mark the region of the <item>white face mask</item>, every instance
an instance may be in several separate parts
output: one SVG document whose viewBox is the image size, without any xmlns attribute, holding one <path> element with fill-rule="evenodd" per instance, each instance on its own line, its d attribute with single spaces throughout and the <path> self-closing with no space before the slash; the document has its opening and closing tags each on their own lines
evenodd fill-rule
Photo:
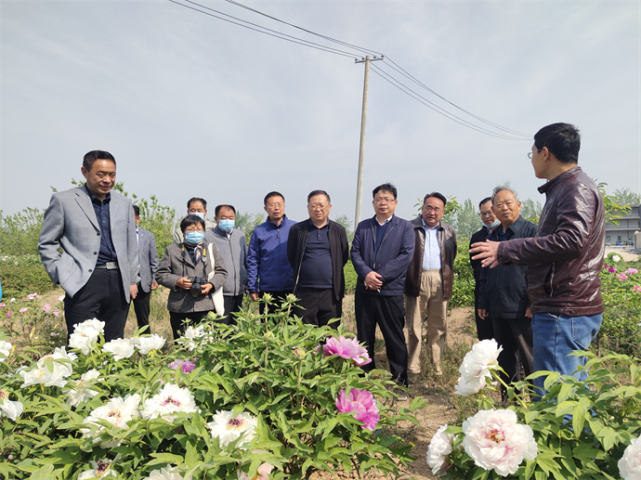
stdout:
<svg viewBox="0 0 641 480">
<path fill-rule="evenodd" d="M 191 215 L 195 215 L 199 217 L 204 220 L 204 213 L 198 212 L 193 212 L 189 214 Z"/>
<path fill-rule="evenodd" d="M 489 229 L 493 229 L 497 227 L 500 223 L 498 219 L 495 219 L 494 223 L 493 224 L 489 226 L 484 223 L 483 222 L 483 226 Z"/>
</svg>

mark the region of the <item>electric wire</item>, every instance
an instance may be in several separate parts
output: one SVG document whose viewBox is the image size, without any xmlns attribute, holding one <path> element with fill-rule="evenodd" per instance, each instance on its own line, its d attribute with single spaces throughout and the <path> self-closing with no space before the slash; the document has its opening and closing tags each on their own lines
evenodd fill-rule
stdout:
<svg viewBox="0 0 641 480">
<path fill-rule="evenodd" d="M 409 96 L 436 112 L 455 122 L 484 134 L 504 139 L 523 141 L 524 139 L 519 137 L 509 136 L 491 131 L 477 125 L 475 125 L 451 113 L 422 96 L 386 72 L 372 64 L 372 72 L 379 76 Z"/>
</svg>

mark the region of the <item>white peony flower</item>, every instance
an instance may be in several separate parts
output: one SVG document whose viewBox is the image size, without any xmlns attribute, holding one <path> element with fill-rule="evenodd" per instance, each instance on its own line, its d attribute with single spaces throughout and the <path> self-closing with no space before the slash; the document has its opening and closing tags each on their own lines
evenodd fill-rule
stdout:
<svg viewBox="0 0 641 480">
<path fill-rule="evenodd" d="M 527 425 L 517 423 L 517 417 L 515 411 L 504 409 L 498 410 L 483 410 L 465 421 L 462 427 L 465 434 L 463 444 L 465 451 L 474 461 L 476 465 L 486 470 L 494 470 L 499 476 L 506 476 L 515 473 L 523 460 L 534 460 L 538 452 L 532 429 Z"/>
<path fill-rule="evenodd" d="M 622 457 L 618 463 L 619 473 L 623 480 L 641 480 L 641 437 L 632 440 L 630 445 L 625 450 Z"/>
<path fill-rule="evenodd" d="M 178 472 L 178 467 L 171 467 L 167 464 L 166 468 L 162 468 L 159 470 L 153 470 L 148 477 L 143 480 L 183 480 L 183 478 Z"/>
<path fill-rule="evenodd" d="M 612 261 L 617 262 L 617 263 L 621 261 L 621 257 L 618 255 L 613 255 L 612 257 Z"/>
<path fill-rule="evenodd" d="M 111 460 L 103 459 L 96 462 L 91 460 L 92 469 L 81 473 L 78 477 L 78 480 L 85 480 L 97 478 L 103 478 L 111 476 L 118 477 L 115 471 L 111 469 L 112 464 L 113 462 Z"/>
<path fill-rule="evenodd" d="M 4 341 L 0 341 L 0 361 L 4 361 L 7 357 L 8 358 L 11 353 L 12 348 L 12 344 L 10 342 Z"/>
<path fill-rule="evenodd" d="M 103 345 L 103 352 L 107 352 L 112 354 L 114 356 L 114 360 L 118 361 L 122 359 L 131 357 L 135 351 L 135 343 L 130 339 L 115 339 Z"/>
<path fill-rule="evenodd" d="M 134 339 L 136 347 L 141 354 L 146 355 L 152 350 L 158 350 L 162 349 L 166 342 L 166 338 L 156 334 L 146 337 L 142 337 Z"/>
<path fill-rule="evenodd" d="M 66 403 L 71 406 L 75 407 L 84 402 L 97 395 L 98 392 L 87 387 L 89 387 L 94 384 L 94 380 L 97 380 L 100 376 L 100 372 L 94 369 L 91 369 L 83 374 L 80 380 L 72 382 L 76 389 L 69 390 L 66 394 L 67 396 Z"/>
<path fill-rule="evenodd" d="M 178 387 L 177 385 L 168 383 L 164 385 L 161 391 L 152 398 L 145 401 L 143 407 L 141 414 L 144 419 L 152 419 L 160 417 L 170 422 L 175 419 L 175 415 L 170 414 L 178 412 L 193 413 L 200 412 L 195 403 L 193 395 L 187 389 Z"/>
<path fill-rule="evenodd" d="M 138 408 L 140 403 L 141 398 L 138 393 L 133 395 L 127 395 L 123 400 L 120 396 L 110 400 L 107 404 L 97 408 L 92 411 L 89 416 L 84 419 L 83 423 L 90 425 L 99 425 L 97 420 L 104 420 L 119 428 L 126 428 L 131 420 L 136 417 L 140 416 Z M 80 429 L 85 436 L 91 435 L 91 431 L 88 427 L 87 429 Z M 116 446 L 111 442 L 105 442 L 100 446 L 104 445 L 110 447 Z M 100 426 L 95 435 L 100 435 L 104 427 Z"/>
<path fill-rule="evenodd" d="M 463 362 L 459 370 L 461 375 L 456 391 L 459 395 L 467 396 L 477 392 L 485 386 L 485 377 L 491 376 L 490 370 L 498 368 L 498 357 L 503 348 L 499 346 L 495 339 L 479 341 L 473 346 L 472 350 L 465 355 Z"/>
<path fill-rule="evenodd" d="M 68 363 L 59 362 L 66 359 L 70 362 L 77 358 L 75 355 L 67 353 L 64 347 L 59 347 L 54 350 L 54 353 L 41 358 L 36 364 L 36 368 L 29 370 L 21 370 L 18 372 L 23 378 L 23 384 L 21 388 L 36 384 L 42 384 L 45 386 L 54 386 L 63 387 L 67 384 L 65 379 L 71 375 L 73 371 L 72 366 Z M 51 360 L 51 370 L 47 364 Z"/>
<path fill-rule="evenodd" d="M 22 403 L 18 401 L 12 401 L 8 399 L 9 395 L 6 390 L 0 389 L 0 418 L 3 414 L 13 421 L 22 414 L 24 408 Z"/>
<path fill-rule="evenodd" d="M 432 470 L 433 475 L 438 476 L 444 475 L 450 465 L 448 455 L 452 453 L 452 443 L 456 436 L 456 435 L 444 433 L 448 426 L 447 424 L 440 427 L 432 438 L 427 453 L 427 464 Z"/>
<path fill-rule="evenodd" d="M 255 430 L 257 423 L 257 419 L 249 414 L 244 412 L 240 413 L 235 417 L 232 416 L 232 411 L 219 411 L 213 416 L 213 421 L 207 424 L 211 431 L 213 439 L 219 437 L 220 446 L 225 447 L 231 443 L 242 437 L 242 441 L 237 445 L 241 448 L 246 448 L 255 435 Z"/>
<path fill-rule="evenodd" d="M 64 294 L 62 295 L 58 298 L 58 301 L 62 303 L 63 301 L 64 303 L 65 296 Z"/>
<path fill-rule="evenodd" d="M 184 335 L 177 342 L 187 346 L 188 350 L 191 351 L 197 347 L 199 343 L 204 342 L 210 342 L 212 339 L 211 335 L 207 335 L 207 333 L 202 325 L 197 327 L 189 326 L 185 331 Z M 200 340 L 197 342 L 196 340 Z"/>
<path fill-rule="evenodd" d="M 69 338 L 69 343 L 70 347 L 80 349 L 86 356 L 93 348 L 93 344 L 99 341 L 99 334 L 104 334 L 104 329 L 105 323 L 96 319 L 90 319 L 74 326 L 74 331 Z"/>
</svg>

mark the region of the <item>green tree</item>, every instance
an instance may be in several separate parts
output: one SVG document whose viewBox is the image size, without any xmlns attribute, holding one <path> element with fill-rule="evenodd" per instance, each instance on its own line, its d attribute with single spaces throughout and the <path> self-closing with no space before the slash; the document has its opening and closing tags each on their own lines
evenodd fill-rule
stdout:
<svg viewBox="0 0 641 480">
<path fill-rule="evenodd" d="M 458 212 L 456 216 L 456 221 L 454 227 L 458 236 L 461 237 L 469 238 L 479 229 L 481 224 L 477 209 L 470 199 L 466 199 L 463 203 L 463 205 Z"/>
<path fill-rule="evenodd" d="M 354 236 L 354 232 L 351 228 L 352 224 L 352 222 L 347 215 L 341 215 L 335 219 L 333 220 L 340 224 L 345 228 L 347 235 L 348 240 L 351 245 Z"/>
<path fill-rule="evenodd" d="M 525 219 L 533 223 L 538 224 L 541 212 L 543 207 L 541 202 L 532 200 L 528 198 L 522 202 L 521 215 Z"/>
<path fill-rule="evenodd" d="M 611 195 L 608 195 L 605 189 L 608 183 L 600 182 L 597 185 L 600 193 L 601 193 L 604 203 L 605 215 L 605 223 L 610 223 L 615 225 L 619 225 L 618 219 L 619 220 L 631 210 L 631 206 L 620 204 L 615 196 Z"/>
<path fill-rule="evenodd" d="M 641 204 L 641 194 L 633 192 L 628 188 L 623 189 L 618 189 L 614 191 L 613 196 L 620 205 L 637 205 Z"/>
</svg>

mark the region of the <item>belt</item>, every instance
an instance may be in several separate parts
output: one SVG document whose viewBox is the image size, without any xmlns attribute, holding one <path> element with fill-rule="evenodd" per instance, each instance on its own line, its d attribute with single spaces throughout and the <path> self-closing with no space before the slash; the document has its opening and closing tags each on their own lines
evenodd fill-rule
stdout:
<svg viewBox="0 0 641 480">
<path fill-rule="evenodd" d="M 441 269 L 423 269 L 422 271 L 424 272 L 435 271 L 440 272 Z"/>
<path fill-rule="evenodd" d="M 104 264 L 98 265 L 97 264 L 95 268 L 98 269 L 117 270 L 118 268 L 118 262 L 107 262 Z"/>
</svg>

